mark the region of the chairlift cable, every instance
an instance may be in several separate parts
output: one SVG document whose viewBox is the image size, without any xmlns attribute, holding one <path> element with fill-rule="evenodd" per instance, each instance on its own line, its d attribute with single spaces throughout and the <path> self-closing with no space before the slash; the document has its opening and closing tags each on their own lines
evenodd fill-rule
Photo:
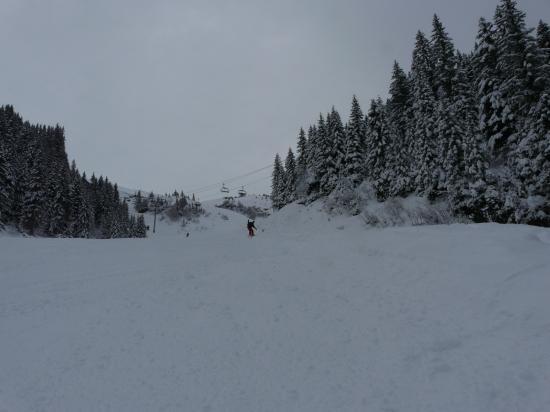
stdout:
<svg viewBox="0 0 550 412">
<path fill-rule="evenodd" d="M 244 174 L 226 179 L 222 181 L 201 187 L 197 188 L 193 190 L 183 191 L 186 193 L 194 193 L 196 194 L 214 190 L 218 188 L 225 183 L 230 183 L 248 176 L 258 173 L 267 169 L 272 168 L 272 164 L 264 167 L 254 170 Z"/>
</svg>

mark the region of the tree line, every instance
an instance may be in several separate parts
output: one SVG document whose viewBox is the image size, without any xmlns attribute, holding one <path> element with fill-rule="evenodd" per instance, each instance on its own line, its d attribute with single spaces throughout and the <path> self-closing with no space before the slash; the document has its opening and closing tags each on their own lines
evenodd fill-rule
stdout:
<svg viewBox="0 0 550 412">
<path fill-rule="evenodd" d="M 117 185 L 110 182 L 108 178 L 92 176 L 88 179 L 85 173 L 80 173 L 74 161 L 69 165 L 65 148 L 65 140 L 64 129 L 58 125 L 54 126 L 32 125 L 15 112 L 12 106 L 0 106 L 0 226 L 11 225 L 28 234 L 57 237 L 102 238 L 146 237 L 146 229 L 143 216 L 136 217 L 130 214 L 127 202 L 120 200 Z"/>
<path fill-rule="evenodd" d="M 547 23 L 540 21 L 536 30 L 526 27 L 525 16 L 514 0 L 501 0 L 496 9 L 493 21 L 480 18 L 474 50 L 469 53 L 458 52 L 437 14 L 433 19 L 431 37 L 419 31 L 416 36 L 410 72 L 406 73 L 396 61 L 393 67 L 388 99 L 373 99 L 365 116 L 356 97 L 352 100 L 350 117 L 345 125 L 334 108 L 308 128 L 307 136 L 302 128 L 298 134 L 297 157 L 290 148 L 284 163 L 278 153 L 275 158 L 272 181 L 272 198 L 274 207 L 279 208 L 298 199 L 311 200 L 326 196 L 341 188 L 356 188 L 365 182 L 372 185 L 379 201 L 398 196 L 419 195 L 433 200 L 447 199 L 454 213 L 481 222 L 523 223 L 550 226 L 550 29 Z"/>
</svg>

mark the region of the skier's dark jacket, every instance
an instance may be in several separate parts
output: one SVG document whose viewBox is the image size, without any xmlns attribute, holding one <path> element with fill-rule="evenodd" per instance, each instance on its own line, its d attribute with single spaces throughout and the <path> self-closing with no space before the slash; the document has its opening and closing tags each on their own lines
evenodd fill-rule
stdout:
<svg viewBox="0 0 550 412">
<path fill-rule="evenodd" d="M 257 230 L 254 224 L 254 221 L 248 221 L 247 226 L 247 228 L 248 230 L 252 229 L 252 228 Z"/>
</svg>

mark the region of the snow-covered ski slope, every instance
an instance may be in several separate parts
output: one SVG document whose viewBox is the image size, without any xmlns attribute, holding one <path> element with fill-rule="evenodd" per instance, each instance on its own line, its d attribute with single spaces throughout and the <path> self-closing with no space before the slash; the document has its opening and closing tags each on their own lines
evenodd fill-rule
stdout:
<svg viewBox="0 0 550 412">
<path fill-rule="evenodd" d="M 213 202 L 205 204 L 209 216 L 182 229 L 180 225 L 159 222 L 156 234 L 147 239 L 95 240 L 0 238 L 0 411 L 299 411 L 546 412 L 550 410 L 550 230 L 532 227 L 485 224 L 367 229 L 355 218 L 329 218 L 321 212 L 292 205 L 264 220 L 257 219 L 258 236 L 250 240 L 246 235 L 246 218 L 230 211 L 216 209 Z"/>
</svg>

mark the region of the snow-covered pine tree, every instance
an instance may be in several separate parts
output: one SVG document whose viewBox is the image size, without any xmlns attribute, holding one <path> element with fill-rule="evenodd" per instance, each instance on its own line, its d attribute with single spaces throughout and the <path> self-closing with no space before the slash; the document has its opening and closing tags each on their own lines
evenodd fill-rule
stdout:
<svg viewBox="0 0 550 412">
<path fill-rule="evenodd" d="M 305 175 L 305 191 L 307 195 L 318 193 L 319 191 L 319 184 L 317 176 L 316 168 L 316 164 L 318 159 L 319 148 L 318 143 L 318 136 L 317 129 L 315 125 L 311 125 L 308 130 L 308 135 L 306 149 L 306 159 L 307 167 Z"/>
<path fill-rule="evenodd" d="M 346 139 L 344 165 L 342 175 L 350 180 L 353 186 L 357 186 L 363 181 L 365 174 L 364 164 L 365 160 L 364 146 L 365 136 L 365 127 L 364 116 L 356 97 L 354 94 L 352 101 L 350 116 L 346 128 Z"/>
<path fill-rule="evenodd" d="M 122 219 L 118 189 L 116 182 L 112 189 L 112 197 L 109 203 L 112 217 L 111 224 L 110 238 L 119 238 L 124 237 L 125 228 Z"/>
<path fill-rule="evenodd" d="M 296 170 L 296 194 L 297 198 L 304 197 L 307 193 L 308 167 L 308 144 L 305 132 L 302 127 L 298 135 L 297 147 Z"/>
<path fill-rule="evenodd" d="M 437 172 L 437 147 L 435 139 L 435 132 L 436 122 L 435 118 L 436 104 L 433 88 L 433 60 L 430 45 L 424 34 L 419 31 L 416 37 L 411 73 L 412 95 L 413 100 L 412 140 L 414 147 L 414 163 L 415 167 L 412 171 L 417 192 L 432 198 L 435 194 L 438 179 Z"/>
<path fill-rule="evenodd" d="M 128 204 L 124 199 L 120 204 L 119 209 L 119 213 L 120 219 L 123 235 L 123 237 L 131 237 L 130 235 L 129 220 L 130 222 L 129 215 L 129 209 Z"/>
<path fill-rule="evenodd" d="M 10 199 L 11 195 L 10 190 L 11 181 L 10 174 L 10 166 L 8 163 L 8 158 L 6 150 L 0 141 L 0 228 L 2 224 L 8 223 L 8 218 L 10 210 Z"/>
<path fill-rule="evenodd" d="M 290 147 L 287 156 L 285 160 L 285 170 L 284 193 L 284 203 L 287 204 L 293 202 L 296 198 L 296 184 L 297 180 L 296 167 L 296 163 L 294 155 Z"/>
<path fill-rule="evenodd" d="M 65 147 L 65 142 L 64 131 L 59 125 L 54 128 L 48 128 L 45 135 L 46 141 L 46 157 L 48 165 L 45 181 L 46 190 L 45 195 L 46 199 L 45 216 L 45 233 L 51 236 L 58 236 L 66 233 L 67 219 L 68 215 L 69 169 Z"/>
<path fill-rule="evenodd" d="M 14 225 L 16 225 L 20 222 L 22 207 L 22 203 L 24 195 L 22 186 L 22 182 L 25 176 L 25 167 L 23 154 L 25 151 L 31 138 L 32 134 L 31 126 L 28 122 L 24 122 L 19 114 L 14 113 L 14 138 L 11 150 L 12 176 L 13 187 L 11 203 L 11 220 Z"/>
<path fill-rule="evenodd" d="M 367 117 L 366 136 L 366 161 L 365 165 L 367 178 L 375 187 L 378 199 L 382 201 L 389 197 L 389 184 L 388 157 L 389 140 L 386 113 L 386 108 L 381 98 L 379 96 L 376 100 L 372 100 Z"/>
<path fill-rule="evenodd" d="M 492 110 L 492 115 L 489 119 L 490 133 L 488 143 L 491 150 L 493 171 L 499 169 L 497 175 L 488 176 L 488 180 L 495 181 L 499 188 L 499 199 L 493 203 L 502 205 L 498 211 L 496 220 L 506 222 L 519 222 L 525 213 L 518 213 L 518 209 L 527 210 L 521 199 L 527 196 L 524 180 L 518 173 L 529 160 L 524 157 L 528 151 L 523 148 L 528 141 L 525 137 L 525 132 L 529 127 L 530 115 L 540 98 L 545 86 L 545 76 L 541 73 L 544 57 L 539 51 L 535 39 L 525 25 L 525 13 L 519 10 L 514 0 L 501 0 L 496 9 L 494 20 L 494 39 L 496 59 L 496 82 L 492 92 L 488 97 Z"/>
<path fill-rule="evenodd" d="M 488 144 L 495 141 L 499 134 L 499 126 L 498 117 L 496 113 L 497 109 L 493 101 L 493 96 L 498 96 L 499 77 L 496 66 L 497 62 L 497 58 L 494 31 L 491 23 L 482 18 L 479 21 L 475 50 L 474 50 L 472 63 L 477 76 L 475 80 L 475 91 L 478 102 L 478 109 L 479 129 L 485 142 Z"/>
<path fill-rule="evenodd" d="M 464 173 L 467 180 L 472 183 L 485 179 L 486 163 L 486 157 L 481 140 L 480 136 L 475 84 L 476 78 L 472 55 L 457 54 L 457 65 L 453 88 L 456 92 L 452 102 L 454 112 L 458 119 L 464 132 L 464 166 L 465 168 Z"/>
<path fill-rule="evenodd" d="M 457 188 L 461 186 L 463 177 L 464 165 L 463 143 L 465 139 L 465 133 L 459 121 L 456 111 L 456 107 L 451 104 L 448 98 L 442 98 L 438 103 L 436 133 L 438 145 L 438 158 L 439 178 L 437 185 L 438 191 L 456 192 Z"/>
<path fill-rule="evenodd" d="M 128 237 L 132 238 L 137 237 L 136 234 L 136 221 L 135 214 L 134 216 L 133 214 L 129 216 L 128 229 Z"/>
<path fill-rule="evenodd" d="M 102 237 L 107 239 L 113 237 L 113 229 L 115 217 L 114 214 L 114 208 L 112 207 L 113 197 L 113 188 L 108 178 L 105 178 L 100 195 L 101 199 L 102 211 L 101 228 Z"/>
<path fill-rule="evenodd" d="M 15 146 L 17 131 L 17 116 L 14 112 L 13 107 L 8 105 L 0 108 L 0 226 L 3 223 L 12 223 L 15 214 L 14 212 L 15 188 L 16 184 L 15 179 Z"/>
<path fill-rule="evenodd" d="M 6 125 L 6 111 L 4 107 L 0 107 L 0 112 L 0 228 L 3 223 L 8 223 L 10 217 L 11 203 L 13 187 L 12 167 L 9 146 L 11 143 L 7 134 Z"/>
<path fill-rule="evenodd" d="M 397 62 L 395 60 L 393 68 L 392 77 L 389 91 L 390 97 L 387 104 L 388 131 L 390 148 L 388 155 L 390 179 L 390 196 L 403 196 L 411 192 L 411 180 L 410 176 L 411 172 L 412 153 L 409 129 L 412 122 L 411 119 L 411 94 L 410 85 L 406 75 Z"/>
<path fill-rule="evenodd" d="M 91 238 L 95 237 L 95 221 L 93 201 L 92 187 L 91 182 L 87 179 L 85 171 L 83 172 L 81 180 L 83 195 L 85 199 L 87 208 L 87 212 L 89 217 L 89 237 Z"/>
<path fill-rule="evenodd" d="M 137 218 L 135 229 L 135 237 L 140 238 L 145 238 L 147 235 L 147 229 L 145 223 L 144 217 L 141 213 Z"/>
<path fill-rule="evenodd" d="M 495 31 L 493 24 L 481 17 L 479 24 L 475 48 L 472 61 L 474 70 L 477 75 L 475 81 L 475 90 L 478 103 L 478 127 L 482 144 L 485 150 L 487 162 L 487 170 L 484 185 L 476 185 L 482 189 L 478 192 L 484 192 L 483 207 L 483 218 L 491 221 L 506 222 L 509 218 L 501 214 L 505 201 L 504 187 L 510 186 L 509 170 L 505 167 L 506 161 L 504 154 L 507 150 L 505 128 L 503 122 L 504 102 L 500 86 L 503 76 L 497 67 L 498 56 Z"/>
<path fill-rule="evenodd" d="M 340 115 L 333 106 L 329 117 L 327 117 L 327 134 L 331 142 L 332 140 L 332 148 L 331 155 L 333 158 L 334 169 L 332 173 L 333 175 L 333 182 L 330 184 L 335 187 L 339 179 L 343 174 L 345 167 L 346 137 L 344 127 Z"/>
<path fill-rule="evenodd" d="M 274 162 L 274 166 L 272 174 L 272 190 L 271 194 L 272 204 L 274 209 L 281 209 L 284 205 L 284 179 L 285 181 L 284 171 L 279 154 L 276 154 Z"/>
<path fill-rule="evenodd" d="M 333 121 L 332 118 L 332 113 L 328 113 L 326 123 L 321 114 L 320 116 L 317 128 L 317 137 L 318 151 L 314 166 L 319 183 L 319 193 L 322 195 L 329 195 L 335 187 L 338 179 L 336 165 L 337 157 L 334 148 L 334 144 L 333 140 L 334 136 L 333 132 L 337 120 Z"/>
<path fill-rule="evenodd" d="M 535 152 L 533 164 L 533 169 L 537 172 L 534 181 L 534 187 L 531 193 L 535 195 L 540 196 L 543 203 L 536 208 L 534 219 L 529 222 L 539 224 L 550 228 L 550 89 L 548 93 L 543 94 L 535 110 L 535 121 L 532 126 L 532 131 L 538 138 L 537 146 L 535 148 Z"/>
<path fill-rule="evenodd" d="M 431 40 L 431 53 L 433 60 L 433 69 L 434 93 L 438 99 L 451 98 L 453 92 L 452 87 L 455 74 L 455 55 L 453 43 L 437 15 L 433 16 L 433 26 Z"/>
<path fill-rule="evenodd" d="M 453 87 L 453 82 L 455 78 L 456 60 L 453 43 L 437 15 L 433 16 L 433 27 L 431 39 L 431 53 L 433 60 L 433 81 L 434 93 L 438 101 L 435 113 L 436 130 L 435 143 L 437 148 L 435 165 L 437 169 L 438 180 L 434 189 L 439 193 L 457 185 L 462 165 L 462 141 L 463 131 L 456 116 L 455 109 L 452 105 L 454 96 Z"/>
<path fill-rule="evenodd" d="M 305 172 L 307 168 L 307 141 L 306 137 L 305 132 L 301 127 L 298 135 L 297 148 L 296 172 L 299 179 Z"/>
<path fill-rule="evenodd" d="M 24 174 L 21 183 L 21 187 L 23 194 L 21 215 L 19 225 L 22 230 L 33 235 L 40 225 L 43 212 L 44 199 L 41 164 L 42 156 L 41 143 L 38 136 L 33 136 L 29 141 L 24 154 Z"/>
<path fill-rule="evenodd" d="M 88 238 L 90 234 L 90 219 L 88 206 L 82 190 L 82 183 L 78 172 L 73 178 L 71 185 L 69 200 L 70 198 L 70 236 L 77 238 Z"/>
<path fill-rule="evenodd" d="M 451 205 L 455 212 L 468 217 L 476 221 L 483 221 L 487 218 L 483 217 L 485 182 L 486 161 L 478 127 L 477 106 L 475 91 L 475 76 L 472 57 L 457 53 L 456 59 L 457 63 L 455 76 L 453 83 L 454 96 L 452 106 L 453 119 L 458 122 L 462 131 L 461 150 L 463 154 L 461 176 L 460 180 L 452 183 L 449 194 Z"/>
<path fill-rule="evenodd" d="M 306 163 L 308 168 L 311 169 L 312 166 L 316 157 L 316 128 L 314 125 L 310 125 L 308 132 L 306 143 Z"/>
<path fill-rule="evenodd" d="M 533 108 L 522 132 L 522 137 L 515 151 L 512 162 L 514 175 L 519 182 L 521 197 L 525 199 L 516 209 L 515 218 L 516 222 L 550 226 L 550 93 L 546 93 L 541 96 L 539 103 Z"/>
<path fill-rule="evenodd" d="M 495 113 L 499 116 L 500 128 L 498 136 L 493 136 L 494 144 L 490 144 L 499 154 L 506 158 L 514 148 L 518 140 L 518 133 L 523 126 L 522 122 L 524 117 L 528 114 L 531 108 L 538 100 L 541 86 L 538 81 L 540 63 L 535 40 L 525 25 L 525 13 L 519 10 L 514 0 L 501 0 L 496 9 L 494 21 L 494 35 L 497 58 L 496 63 L 497 72 L 500 76 L 500 80 L 497 94 L 492 97 L 493 100 L 500 99 L 496 104 L 502 110 Z"/>
</svg>

